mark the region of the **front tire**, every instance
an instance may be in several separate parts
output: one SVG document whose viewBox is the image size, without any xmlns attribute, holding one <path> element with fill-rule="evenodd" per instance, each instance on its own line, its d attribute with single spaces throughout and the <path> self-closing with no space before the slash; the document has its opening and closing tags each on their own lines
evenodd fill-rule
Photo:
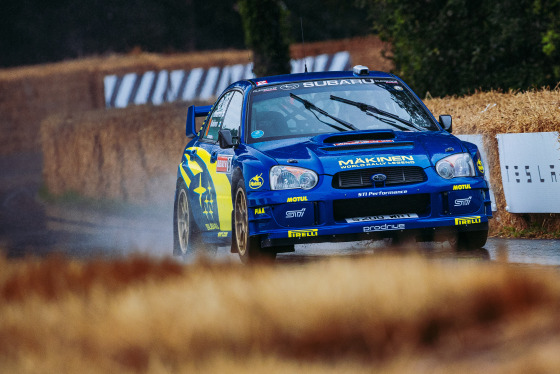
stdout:
<svg viewBox="0 0 560 374">
<path fill-rule="evenodd" d="M 250 237 L 248 219 L 249 212 L 247 202 L 245 183 L 243 179 L 240 179 L 237 185 L 235 194 L 234 213 L 235 244 L 241 261 L 245 264 L 262 261 L 273 261 L 276 257 L 276 252 L 272 251 L 263 251 L 258 237 Z"/>
</svg>

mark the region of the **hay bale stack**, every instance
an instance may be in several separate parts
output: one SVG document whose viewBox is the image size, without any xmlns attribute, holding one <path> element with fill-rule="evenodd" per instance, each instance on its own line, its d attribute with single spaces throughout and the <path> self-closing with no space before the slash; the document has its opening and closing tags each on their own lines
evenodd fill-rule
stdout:
<svg viewBox="0 0 560 374">
<path fill-rule="evenodd" d="M 168 55 L 140 52 L 127 55 L 95 57 L 49 64 L 7 69 L 0 69 L 0 123 L 2 127 L 0 134 L 0 155 L 32 150 L 40 148 L 38 133 L 41 121 L 48 116 L 57 114 L 66 115 L 105 107 L 103 79 L 106 75 L 132 73 L 141 73 L 151 71 L 202 68 L 250 63 L 251 59 L 251 51 L 241 50 L 226 50 L 224 51 L 206 51 Z M 392 66 L 390 60 L 383 57 L 381 51 L 386 45 L 374 36 L 325 42 L 311 43 L 305 45 L 307 56 L 348 50 L 352 55 L 352 60 L 357 64 L 369 64 L 372 69 L 389 70 Z M 297 59 L 305 57 L 302 45 L 292 45 L 291 50 L 292 57 Z"/>
<path fill-rule="evenodd" d="M 44 121 L 41 128 L 42 148 L 44 155 L 43 175 L 45 184 L 49 192 L 56 196 L 72 191 L 84 196 L 99 199 L 119 200 L 127 202 L 142 204 L 168 201 L 172 198 L 175 186 L 175 176 L 182 149 L 186 143 L 185 130 L 186 105 L 182 103 L 157 107 L 141 106 L 118 110 L 104 110 L 84 112 L 79 114 L 53 116 Z"/>
<path fill-rule="evenodd" d="M 95 57 L 50 64 L 0 70 L 0 122 L 2 131 L 0 133 L 0 155 L 37 150 L 41 147 L 39 133 L 40 124 L 46 117 L 57 114 L 64 115 L 105 108 L 103 79 L 106 75 L 136 72 L 182 69 L 190 69 L 198 67 L 222 66 L 248 62 L 248 51 L 215 51 L 170 55 L 172 56 L 144 53 L 123 56 Z"/>
<path fill-rule="evenodd" d="M 541 227 L 542 231 L 551 233 L 560 231 L 560 214 L 511 214 L 505 210 L 506 203 L 502 185 L 502 179 L 498 151 L 497 134 L 514 133 L 545 132 L 560 131 L 560 89 L 550 90 L 543 89 L 525 92 L 512 91 L 505 93 L 495 91 L 487 92 L 478 92 L 470 96 L 462 97 L 450 97 L 426 100 L 426 104 L 436 117 L 440 114 L 451 114 L 453 118 L 453 131 L 457 134 L 482 134 L 487 152 L 488 162 L 490 166 L 490 175 L 498 209 L 494 219 L 491 223 L 492 234 L 505 234 L 504 229 L 508 227 L 523 230 L 533 226 Z"/>
<path fill-rule="evenodd" d="M 0 154 L 8 154 L 20 151 L 31 151 L 40 147 L 38 132 L 41 120 L 51 113 L 69 113 L 86 110 L 104 105 L 102 78 L 87 71 L 78 71 L 48 74 L 37 74 L 23 75 L 14 69 L 10 74 L 5 73 L 0 81 L 0 122 L 2 126 L 2 131 L 0 137 Z"/>
</svg>

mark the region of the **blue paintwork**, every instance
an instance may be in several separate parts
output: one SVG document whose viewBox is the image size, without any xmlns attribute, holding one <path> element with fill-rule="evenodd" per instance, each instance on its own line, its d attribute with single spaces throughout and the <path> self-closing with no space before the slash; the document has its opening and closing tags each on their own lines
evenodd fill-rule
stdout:
<svg viewBox="0 0 560 374">
<path fill-rule="evenodd" d="M 250 144 L 245 143 L 251 136 L 247 127 L 242 125 L 240 143 L 234 148 L 222 152 L 217 145 L 204 144 L 194 132 L 194 120 L 196 116 L 206 116 L 212 107 L 190 107 L 187 114 L 186 134 L 193 137 L 183 152 L 182 165 L 187 165 L 188 148 L 204 146 L 219 153 L 228 153 L 232 155 L 231 170 L 227 175 L 234 188 L 239 175 L 245 182 L 248 199 L 250 236 L 259 235 L 263 246 L 287 245 L 296 243 L 330 241 L 334 239 L 352 240 L 373 234 L 377 236 L 389 236 L 411 230 L 448 229 L 458 231 L 482 230 L 488 228 L 488 219 L 492 217 L 487 181 L 476 166 L 480 156 L 477 148 L 473 143 L 463 142 L 443 129 L 422 102 L 401 79 L 391 74 L 380 72 L 370 72 L 366 78 L 385 78 L 395 80 L 411 92 L 438 127 L 440 131 L 414 132 L 393 131 L 395 144 L 409 142 L 408 146 L 377 149 L 366 149 L 329 152 L 324 149 L 333 145 L 324 143 L 330 136 L 342 134 L 337 132 L 315 136 L 267 141 Z M 426 182 L 391 187 L 346 189 L 336 189 L 332 187 L 333 175 L 341 171 L 340 163 L 360 157 L 375 157 L 409 156 L 414 158 L 414 165 L 422 167 L 427 175 Z M 362 222 L 335 221 L 333 214 L 333 200 L 362 199 L 364 194 L 381 196 L 430 194 L 430 208 L 428 213 L 417 218 Z M 275 85 L 314 80 L 357 78 L 352 72 L 326 72 L 297 74 L 252 79 L 234 83 L 224 91 L 239 90 L 244 96 L 242 124 L 246 124 L 248 116 L 247 104 L 252 90 Z M 319 175 L 319 182 L 313 189 L 306 191 L 299 189 L 276 191 L 270 190 L 269 171 L 273 165 L 299 166 L 313 170 Z M 463 152 L 470 153 L 475 164 L 476 176 L 445 180 L 434 171 L 436 162 L 449 155 Z M 207 241 L 225 243 L 231 240 L 231 228 L 203 232 Z M 463 217 L 478 217 L 475 223 L 457 224 L 456 219 Z M 263 184 L 258 188 L 251 188 L 250 179 L 260 175 Z M 289 232 L 295 230 L 318 230 L 296 238 Z M 347 131 L 344 135 L 362 135 L 375 131 Z M 200 211 L 195 213 L 200 228 L 204 231 Z M 263 134 L 253 132 L 253 138 L 260 138 Z M 296 215 L 291 219 L 287 219 L 288 211 Z M 177 174 L 178 181 L 183 179 L 180 169 Z M 468 205 L 459 205 L 466 199 L 470 201 Z M 231 210 L 219 213 L 231 215 Z"/>
</svg>

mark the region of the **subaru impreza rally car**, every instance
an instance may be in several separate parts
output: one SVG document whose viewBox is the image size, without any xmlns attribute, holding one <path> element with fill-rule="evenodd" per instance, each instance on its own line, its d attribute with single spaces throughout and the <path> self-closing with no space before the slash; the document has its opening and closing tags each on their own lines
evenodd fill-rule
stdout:
<svg viewBox="0 0 560 374">
<path fill-rule="evenodd" d="M 391 238 L 395 240 L 448 241 L 460 248 L 470 249 L 482 247 L 487 239 L 491 205 L 480 154 L 474 144 L 461 141 L 451 134 L 452 116 L 441 115 L 438 122 L 422 102 L 401 79 L 388 73 L 371 71 L 365 66 L 355 66 L 353 71 L 295 74 L 244 80 L 231 84 L 221 95 L 213 106 L 188 107 L 185 135 L 192 138 L 185 148 L 178 168 L 174 210 L 174 253 L 178 255 L 200 252 L 215 253 L 217 246 L 230 245 L 232 252 L 237 252 L 243 262 L 261 258 L 274 258 L 278 252 L 294 251 L 294 244 Z M 196 132 L 195 117 L 205 117 L 202 127 Z"/>
</svg>

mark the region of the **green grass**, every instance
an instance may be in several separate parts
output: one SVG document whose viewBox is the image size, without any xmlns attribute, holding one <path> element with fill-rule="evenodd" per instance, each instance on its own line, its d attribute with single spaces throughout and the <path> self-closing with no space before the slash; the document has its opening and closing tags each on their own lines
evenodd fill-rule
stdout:
<svg viewBox="0 0 560 374">
<path fill-rule="evenodd" d="M 531 223 L 528 228 L 520 229 L 510 226 L 504 226 L 502 230 L 499 232 L 498 236 L 501 236 L 515 238 L 546 239 L 560 239 L 560 230 L 553 231 L 549 231 L 543 227 L 538 223 Z"/>
</svg>

